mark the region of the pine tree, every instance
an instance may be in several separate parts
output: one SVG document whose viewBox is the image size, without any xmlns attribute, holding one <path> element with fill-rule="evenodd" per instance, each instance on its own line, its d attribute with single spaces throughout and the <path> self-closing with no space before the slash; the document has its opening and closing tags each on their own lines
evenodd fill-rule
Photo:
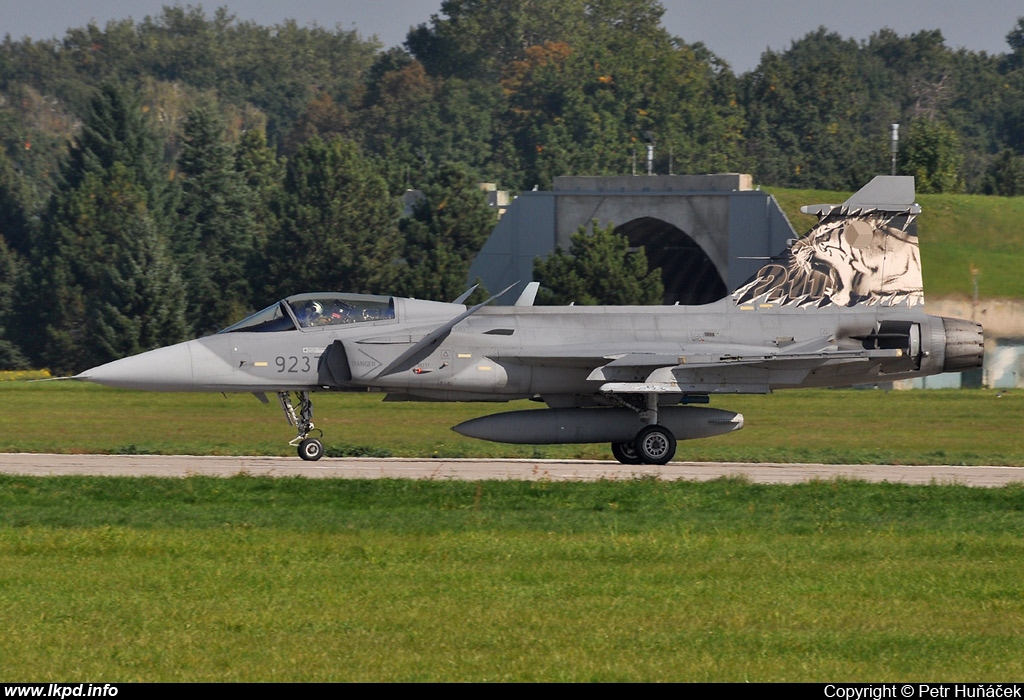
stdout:
<svg viewBox="0 0 1024 700">
<path fill-rule="evenodd" d="M 442 168 L 437 178 L 423 189 L 424 197 L 414 207 L 412 216 L 402 220 L 401 229 L 404 236 L 403 259 L 405 265 L 397 286 L 397 293 L 407 296 L 439 300 L 450 300 L 465 291 L 469 266 L 496 224 L 496 214 L 488 205 L 479 187 L 465 170 L 454 165 L 447 165 Z"/>
<path fill-rule="evenodd" d="M 571 237 L 571 244 L 568 252 L 558 247 L 546 260 L 538 258 L 534 265 L 534 279 L 542 284 L 538 302 L 544 304 L 559 305 L 573 303 L 581 305 L 661 305 L 664 292 L 659 269 L 649 270 L 646 256 L 643 250 L 629 251 L 628 239 L 616 233 L 613 226 L 599 228 L 595 226 L 592 236 L 583 227 Z"/>
<path fill-rule="evenodd" d="M 20 347 L 19 338 L 26 333 L 31 333 L 33 329 L 21 329 L 18 325 L 18 318 L 14 310 L 23 271 L 25 258 L 31 250 L 32 228 L 29 213 L 26 209 L 28 198 L 25 184 L 21 176 L 15 169 L 4 151 L 0 147 L 0 369 L 21 369 L 29 365 Z"/>
<path fill-rule="evenodd" d="M 172 209 L 173 192 L 162 160 L 161 145 L 150 125 L 149 116 L 135 97 L 124 87 L 110 83 L 102 85 L 91 101 L 79 134 L 75 139 L 61 173 L 61 190 L 66 191 L 79 188 L 88 174 L 102 174 L 116 163 L 122 163 L 132 174 L 132 179 L 141 186 L 146 194 L 147 207 L 156 220 L 166 217 Z"/>
<path fill-rule="evenodd" d="M 103 265 L 96 268 L 98 293 L 88 296 L 85 306 L 88 333 L 96 345 L 97 363 L 159 347 L 183 340 L 186 333 L 184 289 L 179 274 L 143 205 L 143 191 L 120 179 L 116 165 L 106 188 L 97 194 L 96 201 L 111 210 L 103 235 L 103 246 L 108 251 Z"/>
<path fill-rule="evenodd" d="M 398 251 L 398 206 L 373 160 L 365 156 L 356 144 L 340 137 L 325 142 L 315 136 L 300 148 L 289 162 L 279 216 L 282 225 L 269 239 L 267 249 L 268 290 L 282 297 L 300 291 L 342 291 L 372 293 L 391 291 Z"/>
<path fill-rule="evenodd" d="M 61 172 L 60 182 L 40 223 L 40 232 L 29 261 L 34 273 L 19 296 L 18 328 L 38 330 L 25 336 L 24 347 L 34 363 L 59 371 L 81 369 L 130 353 L 184 339 L 180 279 L 173 264 L 167 257 L 167 208 L 173 196 L 158 148 L 141 107 L 120 88 L 107 86 L 94 97 L 89 114 Z M 114 308 L 132 322 L 112 321 Z M 111 335 L 116 330 L 126 334 L 119 342 Z M 153 312 L 164 303 L 169 311 Z M 139 317 L 154 312 L 153 319 Z"/>
<path fill-rule="evenodd" d="M 18 333 L 11 325 L 16 321 L 12 313 L 13 304 L 22 263 L 20 256 L 6 245 L 4 239 L 0 236 L 0 369 L 21 369 L 28 368 L 29 364 L 16 341 Z"/>
<path fill-rule="evenodd" d="M 268 239 L 279 226 L 280 199 L 284 176 L 284 166 L 268 143 L 264 132 L 254 129 L 243 133 L 236 147 L 235 158 L 235 168 L 252 194 L 253 201 L 251 211 L 252 225 L 249 231 L 250 251 L 246 266 L 246 274 L 252 290 L 249 305 L 252 309 L 263 308 L 273 300 L 265 288 L 268 276 L 266 255 Z"/>
<path fill-rule="evenodd" d="M 180 278 L 148 211 L 145 189 L 133 182 L 129 169 L 117 162 L 107 172 L 87 174 L 79 187 L 67 193 L 56 206 L 56 213 L 47 230 L 53 244 L 40 269 L 34 302 L 31 307 L 43 329 L 38 355 L 45 365 L 58 372 L 83 369 L 128 355 L 183 340 L 186 333 L 184 317 L 184 296 Z"/>
<path fill-rule="evenodd" d="M 18 173 L 2 147 L 0 147 L 0 239 L 12 249 L 22 255 L 30 254 L 32 237 L 31 216 L 34 212 L 29 211 L 29 187 L 22 175 Z"/>
<path fill-rule="evenodd" d="M 226 141 L 224 122 L 211 104 L 204 104 L 190 111 L 184 125 L 184 147 L 177 163 L 181 179 L 181 196 L 178 208 L 178 232 L 174 244 L 176 257 L 183 272 L 188 301 L 188 322 L 198 334 L 211 333 L 244 316 L 250 309 L 251 288 L 248 279 L 249 263 L 253 250 L 252 230 L 255 224 L 254 215 L 255 196 L 235 167 L 234 148 Z"/>
</svg>

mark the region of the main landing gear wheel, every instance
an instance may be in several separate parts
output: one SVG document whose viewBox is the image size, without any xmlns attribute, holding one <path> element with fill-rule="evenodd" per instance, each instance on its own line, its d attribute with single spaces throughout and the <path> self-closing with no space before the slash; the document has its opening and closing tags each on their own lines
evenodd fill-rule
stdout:
<svg viewBox="0 0 1024 700">
<path fill-rule="evenodd" d="M 307 461 L 318 461 L 323 455 L 324 450 L 320 440 L 313 438 L 308 438 L 301 441 L 298 447 L 298 454 L 301 459 Z"/>
<path fill-rule="evenodd" d="M 634 442 L 635 451 L 642 463 L 661 465 L 668 463 L 674 455 L 676 450 L 676 440 L 673 434 L 666 427 L 659 425 L 649 425 L 639 432 Z"/>
<path fill-rule="evenodd" d="M 611 448 L 613 455 L 620 463 L 628 465 L 638 465 L 643 463 L 636 451 L 634 442 L 628 442 L 612 443 Z"/>
</svg>

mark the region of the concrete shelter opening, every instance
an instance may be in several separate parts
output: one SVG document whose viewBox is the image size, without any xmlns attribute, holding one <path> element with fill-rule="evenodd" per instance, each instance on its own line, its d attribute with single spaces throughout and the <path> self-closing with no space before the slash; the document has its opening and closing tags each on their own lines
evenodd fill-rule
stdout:
<svg viewBox="0 0 1024 700">
<path fill-rule="evenodd" d="M 615 231 L 628 239 L 631 248 L 643 247 L 650 269 L 660 268 L 664 287 L 664 304 L 698 305 L 710 303 L 726 296 L 728 292 L 725 282 L 710 258 L 696 241 L 674 225 L 653 217 L 642 217 L 617 227 Z"/>
</svg>

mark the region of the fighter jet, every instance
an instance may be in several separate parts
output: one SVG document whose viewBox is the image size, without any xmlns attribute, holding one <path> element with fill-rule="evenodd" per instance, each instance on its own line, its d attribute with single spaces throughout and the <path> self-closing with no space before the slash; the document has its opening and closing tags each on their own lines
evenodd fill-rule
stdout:
<svg viewBox="0 0 1024 700">
<path fill-rule="evenodd" d="M 883 382 L 981 367 L 984 335 L 976 322 L 925 315 L 912 177 L 878 177 L 843 203 L 802 208 L 819 217 L 817 225 L 774 258 L 767 259 L 753 278 L 720 301 L 700 306 L 532 306 L 536 283 L 530 283 L 513 306 L 493 305 L 495 298 L 467 308 L 468 293 L 452 303 L 374 295 L 321 292 L 292 295 L 215 334 L 116 361 L 82 372 L 75 378 L 109 386 L 162 391 L 250 392 L 266 403 L 273 392 L 298 435 L 290 442 L 303 460 L 317 460 L 323 455 L 322 433 L 313 426 L 311 394 L 320 391 L 382 391 L 389 401 L 500 401 L 532 398 L 548 407 L 487 415 L 453 427 L 466 436 L 508 443 L 610 443 L 614 456 L 624 464 L 664 464 L 674 457 L 677 441 L 728 433 L 744 426 L 741 414 L 702 406 L 722 394 L 765 394 L 785 388 L 845 386 Z"/>
</svg>

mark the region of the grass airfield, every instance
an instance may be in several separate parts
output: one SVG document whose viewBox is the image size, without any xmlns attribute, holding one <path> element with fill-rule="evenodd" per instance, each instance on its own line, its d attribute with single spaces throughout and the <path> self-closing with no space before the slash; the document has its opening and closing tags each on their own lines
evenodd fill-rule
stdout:
<svg viewBox="0 0 1024 700">
<path fill-rule="evenodd" d="M 1024 391 L 964 390 L 895 391 L 873 390 L 798 390 L 763 396 L 713 396 L 710 406 L 744 413 L 746 427 L 733 434 L 679 443 L 676 460 L 848 464 L 944 464 L 1024 466 L 1024 441 L 1019 434 L 1024 414 Z M 0 382 L 0 452 L 136 454 L 296 455 L 287 442 L 295 435 L 273 397 L 265 406 L 248 394 L 181 394 L 126 391 L 75 382 Z M 507 445 L 466 438 L 449 429 L 459 422 L 495 412 L 541 407 L 536 402 L 491 403 L 383 403 L 381 393 L 314 393 L 314 423 L 325 432 L 323 440 L 328 456 L 352 456 L 612 459 L 609 445 Z"/>
<path fill-rule="evenodd" d="M 700 484 L 652 480 L 589 483 L 328 480 L 194 477 L 183 479 L 0 476 L 0 676 L 7 681 L 475 681 L 1013 681 L 1024 676 L 1024 484 L 984 490 L 949 484 L 918 486 L 836 481 L 780 486 L 722 480 Z M 816 391 L 714 400 L 712 405 L 744 412 L 748 427 L 734 435 L 680 444 L 679 459 L 907 463 L 1024 464 L 1021 396 L 987 391 Z M 142 394 L 67 383 L 0 384 L 0 451 L 288 454 L 289 429 L 276 406 L 263 406 L 248 396 Z M 495 409 L 482 405 L 379 404 L 380 395 L 317 395 L 317 418 L 329 449 L 446 456 L 611 457 L 606 446 L 516 447 L 470 441 L 447 430 L 450 425 Z"/>
<path fill-rule="evenodd" d="M 1024 547 L 1024 488 L 972 489 L 967 487 L 821 482 L 795 486 L 768 486 L 725 480 L 700 484 L 649 480 L 589 483 L 316 480 L 241 477 L 226 478 L 0 477 L 0 674 L 6 680 L 86 679 L 92 681 L 856 681 L 1013 681 L 1024 675 Z"/>
</svg>

